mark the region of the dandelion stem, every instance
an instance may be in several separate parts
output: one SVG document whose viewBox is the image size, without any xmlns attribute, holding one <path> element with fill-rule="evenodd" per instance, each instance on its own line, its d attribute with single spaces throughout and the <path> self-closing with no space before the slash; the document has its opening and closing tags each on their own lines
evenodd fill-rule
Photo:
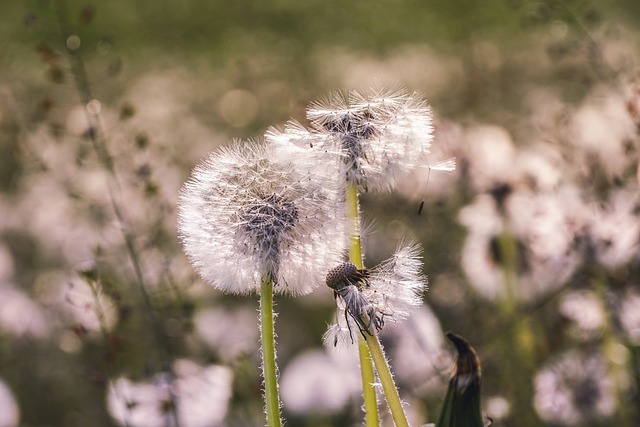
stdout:
<svg viewBox="0 0 640 427">
<path fill-rule="evenodd" d="M 368 345 L 360 335 L 358 344 L 360 360 L 360 365 L 362 380 L 366 427 L 379 427 L 379 422 L 378 405 L 376 393 L 374 386 L 375 378 L 372 360 L 369 352 Z M 357 186 L 354 184 L 347 184 L 346 193 L 347 216 L 351 223 L 351 230 L 349 256 L 350 262 L 354 264 L 358 269 L 362 269 L 363 265 L 360 236 L 360 225 L 359 206 Z"/>
<path fill-rule="evenodd" d="M 400 400 L 398 392 L 396 387 L 386 358 L 377 335 L 367 335 L 366 340 L 371 357 L 375 365 L 378 376 L 383 388 L 384 393 L 396 427 L 408 427 L 409 425 Z"/>
<path fill-rule="evenodd" d="M 350 261 L 359 269 L 363 269 L 363 264 L 361 248 L 360 225 L 359 204 L 357 186 L 354 184 L 347 184 L 346 195 L 347 214 L 348 218 L 351 222 L 350 227 L 351 225 L 350 233 L 351 231 L 349 254 Z"/>
<path fill-rule="evenodd" d="M 267 426 L 272 427 L 280 427 L 282 423 L 280 416 L 280 405 L 278 393 L 276 360 L 275 349 L 274 317 L 273 304 L 273 283 L 269 274 L 261 284 L 260 304 L 261 337 L 262 355 L 263 361 L 262 361 L 264 384 L 265 404 L 267 419 Z"/>
</svg>

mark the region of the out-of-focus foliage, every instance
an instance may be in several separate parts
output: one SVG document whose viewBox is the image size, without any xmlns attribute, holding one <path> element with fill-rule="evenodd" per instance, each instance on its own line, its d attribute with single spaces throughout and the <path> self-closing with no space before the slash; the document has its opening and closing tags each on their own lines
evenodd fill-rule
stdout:
<svg viewBox="0 0 640 427">
<path fill-rule="evenodd" d="M 368 268 L 389 257 L 401 239 L 412 238 L 423 244 L 430 283 L 424 306 L 382 337 L 413 425 L 434 422 L 446 388 L 451 357 L 442 332 L 450 329 L 466 337 L 483 360 L 483 413 L 499 425 L 640 425 L 640 287 L 638 170 L 640 143 L 640 7 L 636 1 L 375 1 L 117 1 L 93 3 L 58 0 L 0 2 L 0 243 L 0 426 L 212 426 L 254 426 L 263 424 L 255 297 L 224 296 L 202 282 L 184 257 L 175 234 L 177 192 L 193 167 L 209 152 L 235 138 L 260 137 L 269 126 L 283 124 L 289 117 L 304 122 L 306 105 L 334 90 L 400 85 L 424 93 L 436 113 L 435 158 L 457 157 L 458 171 L 450 174 L 420 169 L 391 196 L 363 195 L 363 214 L 374 222 L 365 240 Z M 300 298 L 277 297 L 278 357 L 285 417 L 291 426 L 360 425 L 362 418 L 355 355 L 323 351 L 322 336 L 334 318 L 335 302 L 328 288 Z"/>
</svg>

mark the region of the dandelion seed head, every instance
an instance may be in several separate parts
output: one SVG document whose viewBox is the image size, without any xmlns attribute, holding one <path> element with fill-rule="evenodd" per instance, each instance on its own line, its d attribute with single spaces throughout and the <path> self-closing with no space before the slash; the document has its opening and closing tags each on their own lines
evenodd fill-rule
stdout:
<svg viewBox="0 0 640 427">
<path fill-rule="evenodd" d="M 185 359 L 180 359 L 174 362 L 173 367 L 176 377 L 173 383 L 169 381 L 166 374 L 160 374 L 145 381 L 133 381 L 123 376 L 110 383 L 107 395 L 107 410 L 119 425 L 135 427 L 142 426 L 146 427 L 165 426 L 175 417 L 183 426 L 222 426 L 228 410 L 229 402 L 232 394 L 233 372 L 228 367 L 217 365 L 199 366 L 195 362 Z M 177 408 L 172 403 L 172 393 L 178 402 Z"/>
<path fill-rule="evenodd" d="M 338 308 L 337 323 L 330 326 L 324 338 L 325 345 L 329 347 L 354 342 L 353 331 L 374 334 L 381 331 L 387 321 L 398 322 L 408 317 L 411 307 L 422 304 L 422 294 L 427 288 L 427 278 L 422 274 L 421 249 L 417 244 L 402 243 L 393 257 L 370 270 L 360 270 L 350 263 L 342 263 L 328 272 L 327 285 L 333 288 L 338 299 Z"/>
<path fill-rule="evenodd" d="M 598 296 L 592 291 L 581 290 L 568 293 L 561 298 L 559 308 L 560 313 L 572 322 L 571 334 L 581 339 L 593 339 L 602 333 L 606 322 L 606 314 L 604 310 L 603 305 Z"/>
<path fill-rule="evenodd" d="M 334 93 L 323 100 L 312 104 L 306 112 L 313 129 L 313 133 L 324 136 L 316 141 L 315 147 L 320 151 L 338 154 L 342 161 L 343 174 L 347 182 L 358 184 L 363 190 L 382 191 L 390 191 L 397 185 L 399 178 L 424 161 L 433 138 L 432 114 L 430 108 L 418 94 L 399 91 L 373 91 L 363 94 L 354 91 L 347 93 Z"/>
<path fill-rule="evenodd" d="M 345 241 L 343 230 L 344 224 L 338 204 L 338 188 L 314 170 L 312 162 L 299 151 L 277 150 L 274 146 L 250 142 L 245 144 L 237 143 L 211 155 L 195 169 L 181 191 L 178 218 L 179 233 L 187 256 L 203 278 L 220 290 L 241 294 L 258 290 L 261 282 L 268 276 L 273 280 L 275 291 L 296 294 L 305 294 L 324 281 L 322 275 L 342 257 Z"/>
<path fill-rule="evenodd" d="M 535 386 L 534 406 L 542 419 L 547 422 L 565 425 L 579 425 L 585 422 L 608 417 L 614 413 L 617 407 L 616 398 L 616 381 L 608 374 L 605 360 L 601 355 L 581 352 L 576 350 L 564 354 L 537 373 L 534 380 Z"/>
</svg>

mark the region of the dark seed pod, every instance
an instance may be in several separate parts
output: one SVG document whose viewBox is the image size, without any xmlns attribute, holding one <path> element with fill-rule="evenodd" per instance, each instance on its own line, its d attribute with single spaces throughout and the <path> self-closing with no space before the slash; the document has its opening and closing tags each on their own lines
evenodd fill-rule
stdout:
<svg viewBox="0 0 640 427">
<path fill-rule="evenodd" d="M 329 271 L 326 277 L 326 282 L 327 286 L 335 290 L 337 290 L 345 286 L 352 285 L 357 285 L 359 281 L 368 276 L 368 272 L 365 270 L 360 270 L 352 263 L 348 262 L 344 262 Z"/>
</svg>

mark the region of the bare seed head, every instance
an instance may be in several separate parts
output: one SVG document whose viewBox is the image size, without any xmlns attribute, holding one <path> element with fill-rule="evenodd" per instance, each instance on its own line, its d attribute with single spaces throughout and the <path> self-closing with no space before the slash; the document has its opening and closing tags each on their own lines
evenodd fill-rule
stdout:
<svg viewBox="0 0 640 427">
<path fill-rule="evenodd" d="M 327 286 L 335 290 L 338 290 L 346 286 L 353 285 L 355 286 L 368 276 L 368 272 L 365 270 L 360 270 L 352 262 L 343 262 L 329 271 L 326 277 L 326 282 Z"/>
</svg>

